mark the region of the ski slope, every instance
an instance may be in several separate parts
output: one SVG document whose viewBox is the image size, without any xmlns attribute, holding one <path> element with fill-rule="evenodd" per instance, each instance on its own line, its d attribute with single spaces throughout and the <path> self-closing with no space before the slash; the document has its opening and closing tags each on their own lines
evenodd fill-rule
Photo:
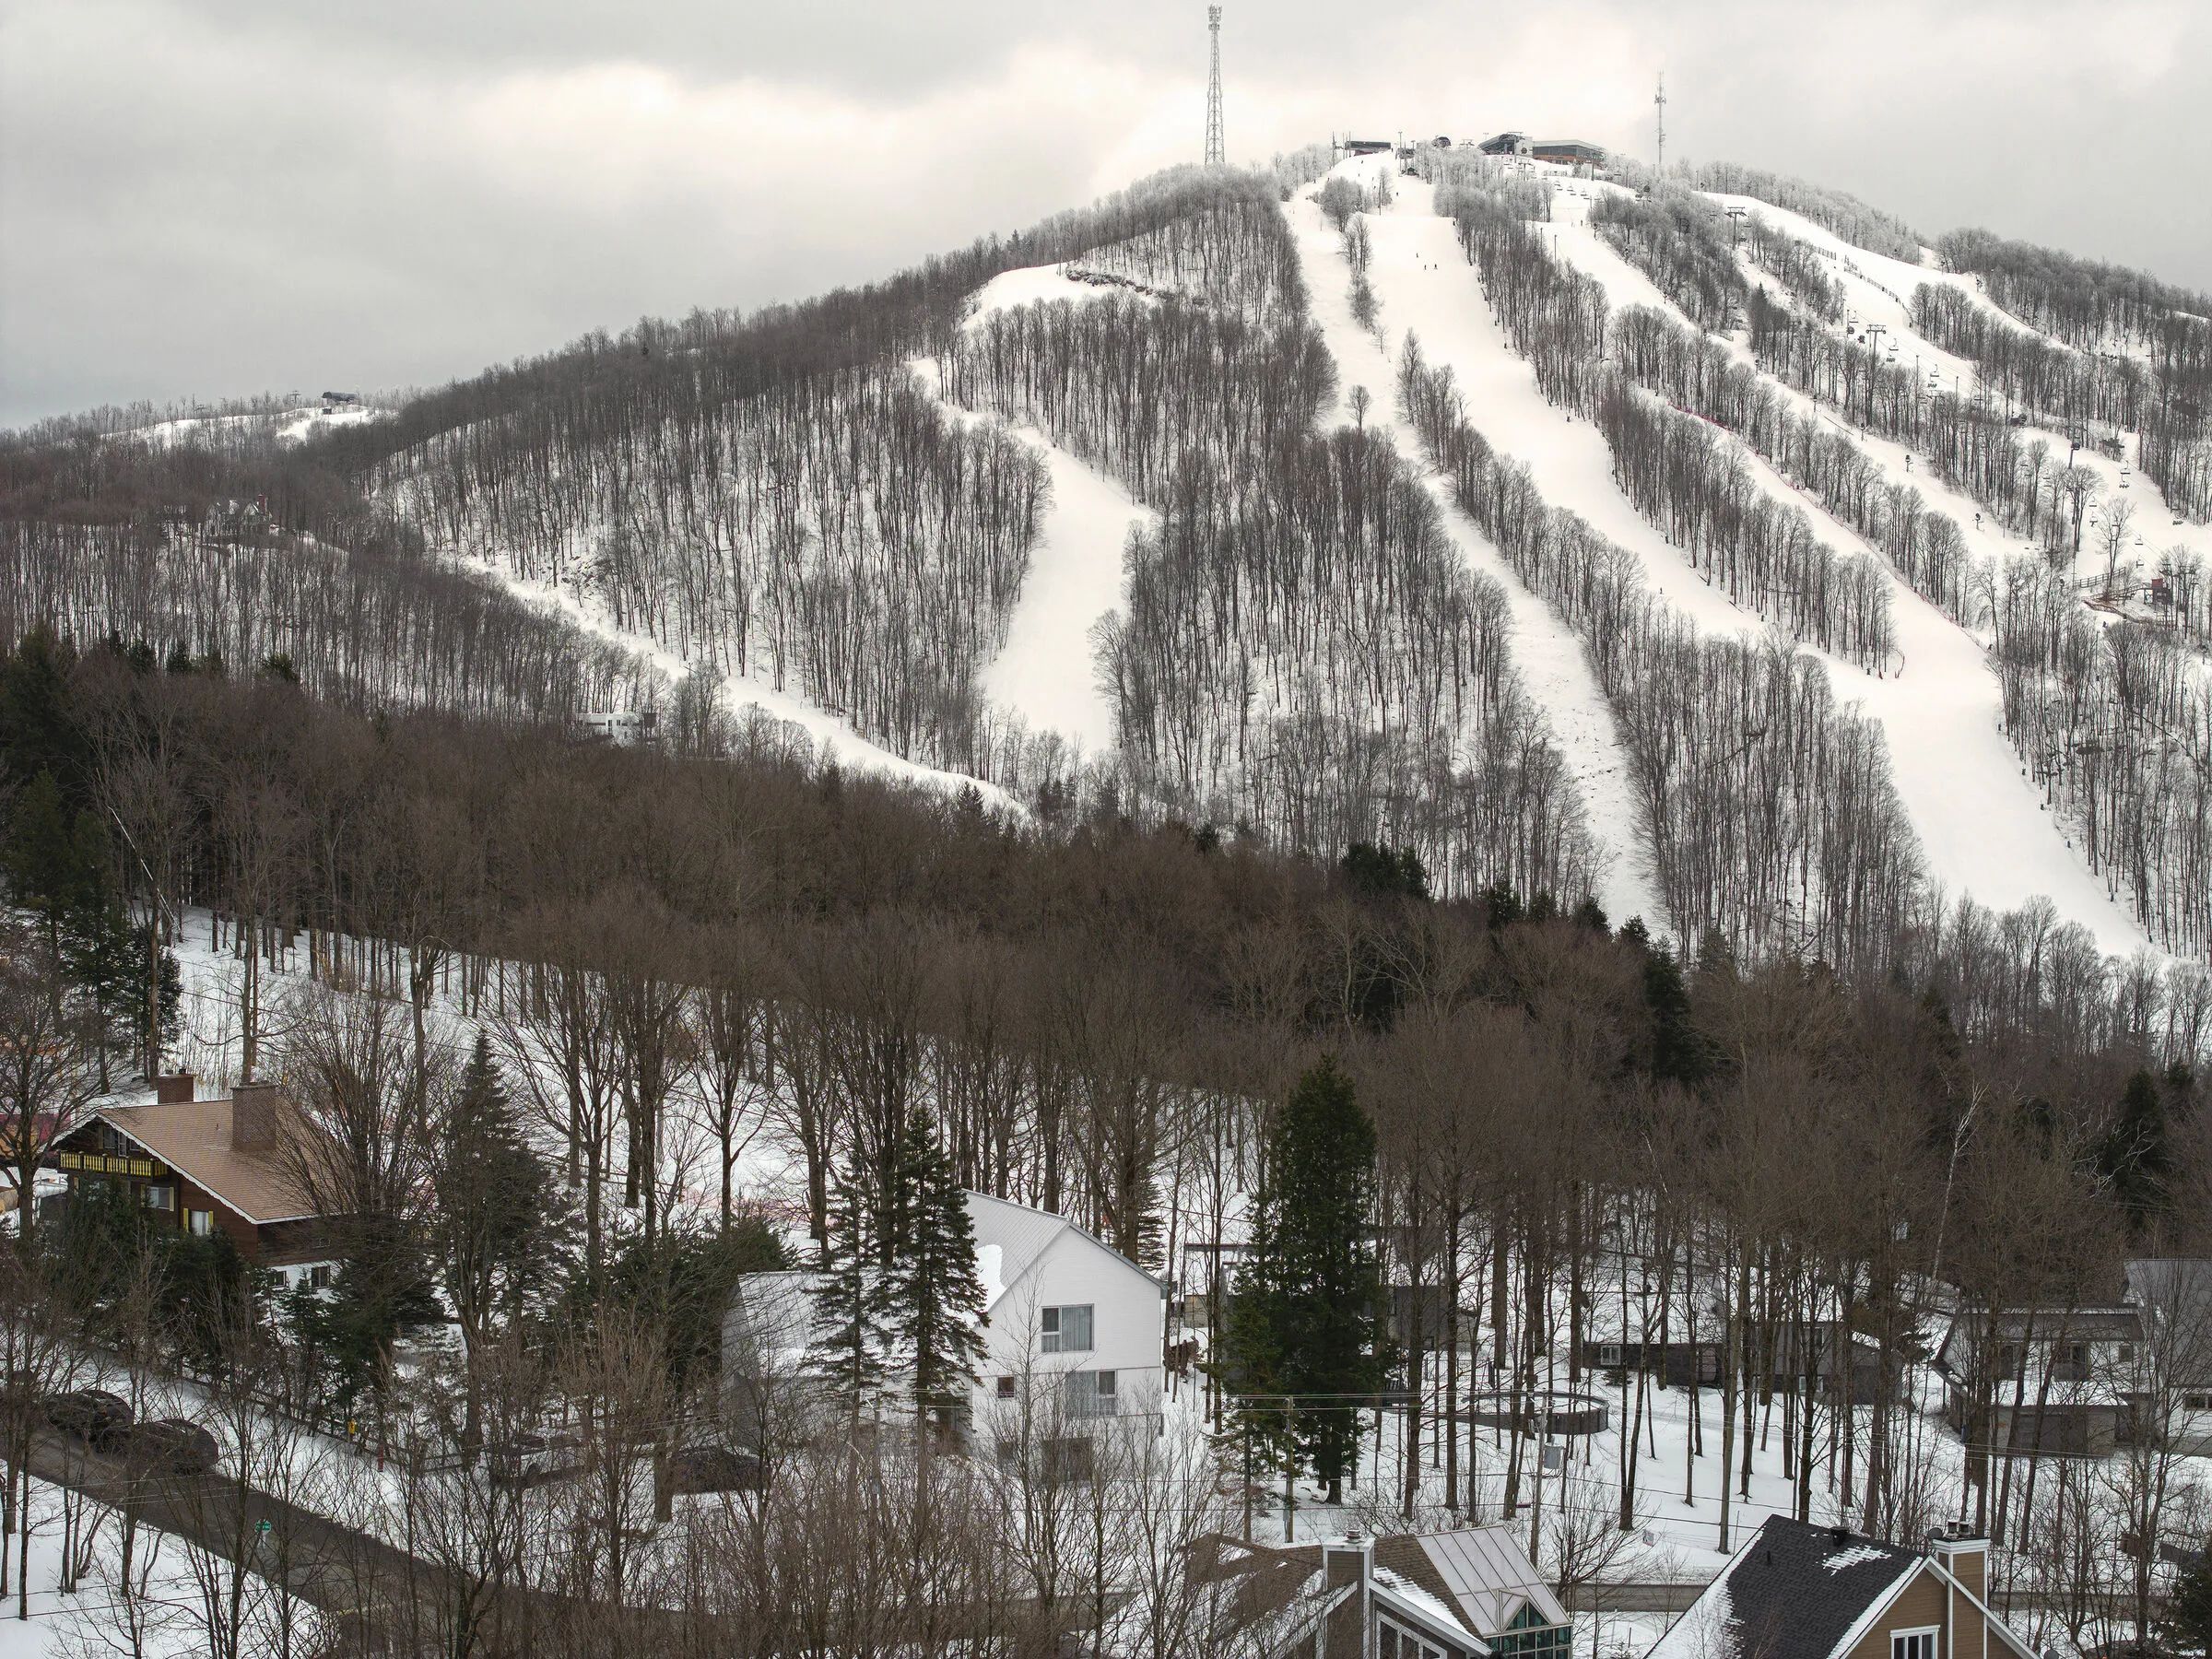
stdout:
<svg viewBox="0 0 2212 1659">
<path fill-rule="evenodd" d="M 1772 500 L 1806 511 L 1818 535 L 1840 552 L 1866 555 L 1887 582 L 1902 665 L 1898 673 L 1877 677 L 1831 655 L 1805 648 L 1823 663 L 1839 701 L 1854 702 L 1884 728 L 1897 794 L 1916 831 L 1929 876 L 1947 894 L 1971 893 L 1982 903 L 2007 910 L 2045 895 L 2065 920 L 2081 923 L 2107 954 L 2125 954 L 2148 945 L 2147 934 L 2072 846 L 2002 731 L 2000 690 L 1982 641 L 1959 627 L 1898 577 L 1879 552 L 1747 447 L 1732 439 L 1753 480 Z M 1689 327 L 1680 311 L 1586 224 L 1590 197 L 1562 190 L 1555 194 L 1556 248 L 1561 259 L 1602 283 L 1613 306 L 1647 305 Z M 1957 491 L 1903 469 L 1903 448 L 1853 433 L 1888 475 L 1917 486 L 1933 506 L 1958 518 L 1975 556 L 1987 559 L 2019 550 L 1992 522 L 1976 531 L 1973 503 Z M 1813 401 L 1762 375 L 1800 410 L 1818 410 Z M 1731 341 L 1735 355 L 1748 364 L 1748 348 Z M 1792 214 L 1791 230 L 1817 228 Z"/>
<path fill-rule="evenodd" d="M 1097 623 L 1119 607 L 1124 594 L 1124 551 L 1134 525 L 1151 523 L 1155 515 L 1135 502 L 1122 486 L 1047 441 L 1035 428 L 1008 429 L 1036 450 L 1050 473 L 1053 499 L 1008 627 L 1006 643 L 982 675 L 982 689 L 989 700 L 1019 712 L 1033 728 L 1054 730 L 1078 741 L 1087 754 L 1103 755 L 1115 744 L 1115 708 L 1094 670 L 1092 635 Z"/>
<path fill-rule="evenodd" d="M 161 451 L 224 434 L 244 436 L 258 429 L 267 429 L 280 444 L 299 443 L 325 430 L 367 424 L 391 416 L 388 409 L 359 405 L 331 408 L 311 405 L 286 409 L 226 415 L 179 417 L 114 434 L 117 439 L 135 441 Z"/>
<path fill-rule="evenodd" d="M 1722 207 L 1744 206 L 1826 255 L 1825 269 L 1843 292 L 1848 314 L 1862 331 L 1867 324 L 1878 324 L 1884 357 L 1894 343 L 1894 362 L 1939 375 L 1943 387 L 1971 397 L 1978 381 L 1973 363 L 1937 347 L 1912 326 L 1912 294 L 1921 286 L 1949 288 L 2014 330 L 2065 352 L 2075 349 L 1994 304 L 1971 276 L 1897 261 L 1855 246 L 1799 214 L 1747 197 L 1701 192 Z M 2180 548 L 2212 561 L 2212 525 L 2179 522 L 2160 491 L 2140 470 L 2136 435 L 2126 434 L 2121 461 L 2087 447 L 2073 457 L 2100 478 L 2099 502 L 2134 502 L 2136 517 L 2123 551 L 2122 565 L 2135 560 L 2142 576 L 2155 573 L 2159 554 Z M 1854 431 L 1854 436 L 1889 475 L 1913 482 L 1933 503 L 1955 518 L 1977 556 L 2000 559 L 2031 549 L 2034 543 L 1997 527 L 1993 519 L 1976 528 L 1977 502 L 1927 477 L 1918 462 L 1907 472 L 1905 446 Z M 2094 542 L 2101 512 L 2091 523 L 2072 572 L 2080 581 L 2104 578 L 2104 558 Z M 2032 420 L 2019 430 L 2023 443 L 2041 438 L 2060 465 L 2071 451 L 2066 433 Z"/>
<path fill-rule="evenodd" d="M 930 767 L 907 759 L 863 736 L 849 723 L 793 692 L 778 689 L 754 676 L 724 677 L 717 693 L 724 707 L 735 714 L 751 711 L 805 732 L 821 759 L 907 782 L 952 791 L 973 787 L 993 806 L 1026 817 L 1022 805 L 999 786 L 962 773 Z M 572 589 L 516 577 L 499 561 L 453 554 L 453 561 L 491 580 L 531 605 L 554 613 L 582 630 L 618 646 L 658 668 L 674 686 L 688 677 L 692 666 L 684 657 L 644 634 L 618 629 Z"/>
<path fill-rule="evenodd" d="M 1094 670 L 1092 638 L 1097 623 L 1120 606 L 1124 590 L 1124 551 L 1133 527 L 1157 523 L 1157 515 L 1136 502 L 1120 484 L 1055 444 L 1035 426 L 1014 426 L 946 399 L 938 363 L 920 357 L 909 362 L 919 382 L 950 418 L 964 424 L 986 421 L 1032 448 L 1048 470 L 1051 487 L 1041 531 L 1008 622 L 1006 642 L 980 677 L 980 688 L 990 701 L 1019 714 L 1032 729 L 1055 731 L 1077 741 L 1088 755 L 1106 755 L 1116 744 L 1115 709 Z"/>
<path fill-rule="evenodd" d="M 1443 480 L 1433 476 L 1415 434 L 1402 427 L 1395 414 L 1395 355 L 1405 336 L 1384 279 L 1449 258 L 1465 267 L 1446 223 L 1422 206 L 1427 226 L 1442 229 L 1441 253 L 1431 246 L 1420 217 L 1391 213 L 1369 216 L 1376 249 L 1371 277 L 1382 300 L 1382 320 L 1388 346 L 1380 344 L 1351 316 L 1348 275 L 1337 239 L 1308 190 L 1286 206 L 1299 249 L 1312 312 L 1340 371 L 1337 403 L 1329 418 L 1349 421 L 1350 388 L 1363 384 L 1374 401 L 1366 417 L 1430 482 L 1446 531 L 1468 565 L 1497 581 L 1509 599 L 1509 655 L 1529 696 L 1542 708 L 1606 856 L 1596 888 L 1599 902 L 1616 922 L 1638 914 L 1663 930 L 1669 923 L 1640 832 L 1643 818 L 1629 759 L 1619 740 L 1611 709 L 1575 637 L 1455 505 Z"/>
</svg>

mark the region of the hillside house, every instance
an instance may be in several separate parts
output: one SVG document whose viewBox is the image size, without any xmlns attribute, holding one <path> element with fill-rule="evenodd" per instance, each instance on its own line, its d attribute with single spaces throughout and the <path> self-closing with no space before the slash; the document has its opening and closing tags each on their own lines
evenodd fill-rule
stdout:
<svg viewBox="0 0 2212 1659">
<path fill-rule="evenodd" d="M 578 735 L 591 740 L 626 746 L 654 743 L 659 739 L 658 714 L 656 709 L 638 710 L 586 711 L 577 716 Z"/>
<path fill-rule="evenodd" d="M 2138 1312 L 2147 1346 L 2138 1386 L 2149 1397 L 2139 1403 L 2138 1430 L 2162 1435 L 2170 1450 L 2184 1455 L 2212 1455 L 2212 1260 L 2194 1258 L 2143 1258 L 2125 1264 L 2126 1300 Z"/>
<path fill-rule="evenodd" d="M 1871 1403 L 1884 1392 L 1886 1381 L 1880 1343 L 1865 1332 L 1852 1331 L 1844 1341 L 1838 1321 L 1816 1319 L 1747 1328 L 1747 1361 L 1764 1371 L 1769 1384 L 1777 1392 L 1804 1392 L 1809 1379 L 1813 1394 L 1822 1397 L 1841 1397 L 1844 1387 L 1844 1356 L 1848 1354 L 1850 1398 L 1860 1404 Z"/>
<path fill-rule="evenodd" d="M 2141 1312 L 2130 1304 L 2077 1308 L 2014 1308 L 1962 1311 L 1953 1318 L 1933 1364 L 1947 1384 L 1946 1417 L 1956 1432 L 1980 1437 L 1999 1455 L 2038 1453 L 2102 1457 L 2132 1438 L 2137 1407 L 2145 1332 Z"/>
<path fill-rule="evenodd" d="M 984 1294 L 983 1350 L 978 1379 L 954 1429 L 999 1444 L 1044 1420 L 1043 1432 L 1061 1439 L 1112 1426 L 1157 1430 L 1163 1387 L 1164 1289 L 1161 1282 L 1084 1229 L 1051 1212 L 971 1192 L 966 1197 Z M 820 1428 L 820 1389 L 808 1373 L 816 1348 L 815 1295 L 823 1276 L 807 1271 L 746 1275 L 739 1282 L 724 1326 L 724 1370 L 739 1434 L 756 1441 L 778 1433 L 777 1417 L 804 1433 Z"/>
<path fill-rule="evenodd" d="M 1956 1526 L 1935 1534 L 1922 1550 L 1857 1537 L 1844 1528 L 1814 1526 L 1774 1516 L 1747 1539 L 1719 1575 L 1666 1630 L 1647 1659 L 2035 1659 L 2035 1651 L 1985 1604 L 1987 1541 Z"/>
<path fill-rule="evenodd" d="M 199 1099 L 191 1073 L 158 1077 L 153 1103 L 103 1107 L 53 1147 L 50 1160 L 68 1183 L 62 1203 L 89 1190 L 120 1188 L 133 1204 L 183 1232 L 204 1237 L 222 1233 L 248 1264 L 277 1274 L 287 1285 L 326 1283 L 335 1268 L 327 1223 L 297 1181 L 299 1127 L 280 1087 L 273 1083 L 237 1084 L 227 1096 Z"/>
<path fill-rule="evenodd" d="M 1189 1571 L 1227 1592 L 1234 1617 L 1262 1633 L 1250 1650 L 1278 1659 L 1476 1659 L 1493 1654 L 1523 1659 L 1562 1659 L 1572 1651 L 1571 1618 L 1507 1527 L 1488 1526 L 1447 1533 L 1345 1540 L 1304 1546 L 1266 1546 L 1218 1536 L 1202 1541 Z"/>
<path fill-rule="evenodd" d="M 1715 1386 L 1721 1378 L 1723 1321 L 1716 1315 L 1702 1312 L 1693 1327 L 1679 1304 L 1663 1324 L 1655 1307 L 1641 1300 L 1625 1310 L 1615 1298 L 1600 1296 L 1592 1300 L 1584 1312 L 1577 1358 L 1583 1369 L 1607 1373 L 1647 1372 L 1667 1387 Z"/>
</svg>

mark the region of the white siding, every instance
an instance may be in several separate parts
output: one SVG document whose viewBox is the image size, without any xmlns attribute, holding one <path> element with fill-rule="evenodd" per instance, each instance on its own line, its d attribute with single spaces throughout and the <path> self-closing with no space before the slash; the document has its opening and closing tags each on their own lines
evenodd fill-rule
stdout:
<svg viewBox="0 0 2212 1659">
<path fill-rule="evenodd" d="M 1039 1400 L 1051 1398 L 1062 1372 L 1114 1371 L 1117 1413 L 1123 1415 L 1156 1412 L 1162 1389 L 1163 1301 L 1158 1282 L 1077 1229 L 1064 1226 L 1014 1282 L 1006 1286 L 991 1311 L 976 1414 L 979 1426 L 1002 1408 L 997 1379 L 1009 1376 Z M 1044 1353 L 1040 1330 L 1041 1311 L 1049 1306 L 1091 1306 L 1093 1346 L 1088 1352 Z"/>
</svg>

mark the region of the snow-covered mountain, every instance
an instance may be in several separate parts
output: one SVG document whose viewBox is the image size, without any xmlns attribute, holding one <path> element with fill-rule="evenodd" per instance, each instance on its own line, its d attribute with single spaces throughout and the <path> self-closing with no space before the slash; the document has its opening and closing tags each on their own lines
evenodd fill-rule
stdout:
<svg viewBox="0 0 2212 1659">
<path fill-rule="evenodd" d="M 596 341 L 331 435 L 298 430 L 439 554 L 624 649 L 676 684 L 800 729 L 852 763 L 985 791 L 1013 809 L 1109 788 L 1119 804 L 1332 858 L 1355 840 L 1413 847 L 1446 889 L 1546 893 L 1686 940 L 1864 962 L 1987 929 L 2050 935 L 2057 949 L 2201 963 L 2212 940 L 2212 713 L 2205 565 L 2212 551 L 2212 301 L 1972 232 L 1936 246 L 1851 197 L 1738 168 L 1666 178 L 1426 147 L 1345 160 L 1313 150 L 1259 173 L 1187 170 L 871 288 L 751 318 L 707 317 Z"/>
</svg>

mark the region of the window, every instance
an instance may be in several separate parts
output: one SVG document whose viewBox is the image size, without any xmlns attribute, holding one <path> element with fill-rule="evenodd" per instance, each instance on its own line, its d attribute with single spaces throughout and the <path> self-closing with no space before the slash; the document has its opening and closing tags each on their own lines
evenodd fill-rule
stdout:
<svg viewBox="0 0 2212 1659">
<path fill-rule="evenodd" d="M 1117 1377 L 1114 1371 L 1068 1372 L 1065 1379 L 1065 1402 L 1070 1417 L 1100 1417 L 1116 1415 L 1117 1409 Z"/>
<path fill-rule="evenodd" d="M 1599 1353 L 1599 1364 L 1604 1367 L 1618 1367 L 1623 1363 L 1623 1353 L 1622 1345 L 1616 1343 L 1605 1343 L 1600 1345 Z"/>
<path fill-rule="evenodd" d="M 1380 1659 L 1450 1659 L 1444 1650 L 1384 1617 L 1378 1619 Z"/>
<path fill-rule="evenodd" d="M 2212 1393 L 2188 1393 L 2183 1395 L 2183 1408 L 2193 1412 L 2212 1410 Z"/>
<path fill-rule="evenodd" d="M 196 1209 L 187 1211 L 187 1222 L 190 1232 L 195 1237 L 208 1237 L 214 1230 L 214 1218 L 211 1210 Z"/>
<path fill-rule="evenodd" d="M 174 1209 L 175 1195 L 174 1187 L 167 1183 L 151 1183 L 143 1188 L 143 1201 L 146 1208 L 162 1211 L 171 1211 Z"/>
<path fill-rule="evenodd" d="M 996 1378 L 996 1394 L 999 1399 L 1011 1399 L 1016 1397 L 1016 1378 L 1010 1375 Z"/>
<path fill-rule="evenodd" d="M 1042 1442 L 1041 1474 L 1047 1485 L 1088 1483 L 1093 1477 L 1095 1447 L 1088 1436 L 1051 1437 Z"/>
<path fill-rule="evenodd" d="M 1909 1630 L 1893 1632 L 1891 1636 L 1891 1659 L 1938 1659 L 1939 1627 L 1925 1627 Z"/>
<path fill-rule="evenodd" d="M 1092 1348 L 1093 1305 L 1085 1305 L 1045 1308 L 1041 1312 L 1041 1351 L 1048 1353 L 1065 1352 L 1089 1352 Z"/>
</svg>

